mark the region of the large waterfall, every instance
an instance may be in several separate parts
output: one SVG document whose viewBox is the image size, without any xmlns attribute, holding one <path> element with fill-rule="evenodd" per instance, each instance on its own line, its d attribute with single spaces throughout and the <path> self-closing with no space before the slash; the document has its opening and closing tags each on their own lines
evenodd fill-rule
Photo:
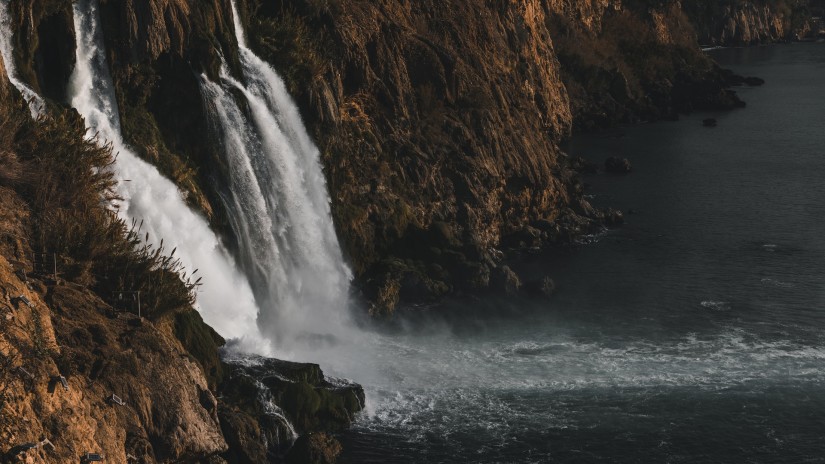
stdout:
<svg viewBox="0 0 825 464">
<path fill-rule="evenodd" d="M 343 260 L 331 217 L 329 199 L 318 150 L 309 138 L 298 111 L 279 76 L 247 47 L 243 29 L 234 0 L 232 6 L 242 74 L 237 80 L 231 76 L 226 63 L 222 68 L 220 83 L 211 82 L 206 76 L 202 76 L 202 92 L 214 126 L 213 132 L 221 136 L 229 167 L 231 192 L 226 197 L 226 206 L 239 241 L 240 261 L 249 277 L 261 308 L 259 324 L 264 334 L 275 341 L 279 353 L 295 357 L 308 350 L 315 351 L 321 340 L 340 338 L 351 325 L 346 307 L 350 273 Z M 235 98 L 242 98 L 245 104 L 239 105 Z"/>
<path fill-rule="evenodd" d="M 112 144 L 117 154 L 115 169 L 118 181 L 117 192 L 122 199 L 119 204 L 119 212 L 123 218 L 142 220 L 152 242 L 163 240 L 168 249 L 177 248 L 177 255 L 190 272 L 198 268 L 204 283 L 198 295 L 198 307 L 205 320 L 227 338 L 245 340 L 258 351 L 266 351 L 261 345 L 256 319 L 258 310 L 250 285 L 209 227 L 205 219 L 188 208 L 176 186 L 158 172 L 156 168 L 138 158 L 122 139 L 118 110 L 112 81 L 105 58 L 97 0 L 79 0 L 74 5 L 74 18 L 76 34 L 77 62 L 70 84 L 71 103 L 84 117 L 88 128 L 102 140 Z"/>
<path fill-rule="evenodd" d="M 318 149 L 314 146 L 279 75 L 248 48 L 234 0 L 231 4 L 243 75 L 233 77 L 224 63 L 218 83 L 202 75 L 201 90 L 217 141 L 223 145 L 229 171 L 229 191 L 224 193 L 225 206 L 238 243 L 238 256 L 232 258 L 203 218 L 187 207 L 177 187 L 141 158 L 123 141 L 114 87 L 105 56 L 97 0 L 79 0 L 73 5 L 76 36 L 76 65 L 69 84 L 71 103 L 84 117 L 88 129 L 103 143 L 110 143 L 118 156 L 114 168 L 117 179 L 118 210 L 122 218 L 142 221 L 152 243 L 158 244 L 162 238 L 168 250 L 177 249 L 176 254 L 190 272 L 197 268 L 204 281 L 198 296 L 198 307 L 205 320 L 226 338 L 241 340 L 239 350 L 309 360 L 323 358 L 336 367 L 349 366 L 359 357 L 357 349 L 342 350 L 341 344 L 354 341 L 347 299 L 351 273 L 344 262 L 331 218 L 330 205 Z M 44 111 L 43 99 L 15 76 L 8 0 L 0 0 L 0 20 L 4 29 L 0 37 L 0 47 L 11 81 L 29 101 L 34 116 Z"/>
<path fill-rule="evenodd" d="M 13 52 L 11 18 L 8 9 L 10 0 L 0 0 L 0 54 L 5 65 L 7 76 L 12 84 L 28 102 L 33 117 L 37 117 L 45 111 L 45 104 L 43 99 L 33 90 L 18 78 Z"/>
</svg>

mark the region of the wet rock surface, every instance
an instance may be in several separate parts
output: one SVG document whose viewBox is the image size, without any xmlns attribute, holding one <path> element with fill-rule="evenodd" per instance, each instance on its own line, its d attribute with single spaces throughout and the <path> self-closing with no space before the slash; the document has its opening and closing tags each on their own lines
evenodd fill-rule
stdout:
<svg viewBox="0 0 825 464">
<path fill-rule="evenodd" d="M 225 424 L 230 450 L 225 456 L 229 462 L 257 462 L 254 457 L 265 455 L 272 460 L 287 458 L 287 462 L 295 462 L 296 456 L 317 458 L 331 457 L 331 461 L 305 461 L 310 462 L 333 462 L 341 448 L 326 432 L 339 432 L 351 425 L 365 404 L 364 392 L 361 386 L 346 380 L 325 378 L 318 364 L 298 363 L 258 357 L 249 357 L 227 362 L 229 373 L 219 391 L 224 402 L 229 405 L 218 413 Z M 292 452 L 293 446 L 299 446 L 299 451 Z"/>
</svg>

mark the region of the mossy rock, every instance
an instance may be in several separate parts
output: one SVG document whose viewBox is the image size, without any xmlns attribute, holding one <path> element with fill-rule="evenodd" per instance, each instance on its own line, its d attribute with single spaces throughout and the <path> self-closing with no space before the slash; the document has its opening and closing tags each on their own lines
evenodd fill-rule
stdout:
<svg viewBox="0 0 825 464">
<path fill-rule="evenodd" d="M 174 330 L 176 337 L 180 340 L 187 352 L 199 362 L 209 383 L 210 387 L 214 389 L 222 380 L 224 376 L 224 366 L 219 356 L 219 349 L 225 344 L 225 340 L 209 326 L 205 323 L 199 313 L 193 309 L 189 309 L 184 312 L 176 313 L 174 321 Z"/>
</svg>

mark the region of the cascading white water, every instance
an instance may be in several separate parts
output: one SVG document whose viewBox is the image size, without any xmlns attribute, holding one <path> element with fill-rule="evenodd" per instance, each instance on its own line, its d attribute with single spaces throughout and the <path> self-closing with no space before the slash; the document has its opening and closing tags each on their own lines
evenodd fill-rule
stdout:
<svg viewBox="0 0 825 464">
<path fill-rule="evenodd" d="M 16 64 L 14 59 L 12 42 L 13 38 L 11 19 L 8 9 L 10 0 L 0 0 L 0 54 L 5 65 L 7 76 L 12 84 L 23 96 L 28 102 L 32 117 L 36 118 L 45 112 L 45 102 L 37 93 L 19 79 L 16 68 Z"/>
<path fill-rule="evenodd" d="M 202 76 L 202 92 L 217 133 L 221 134 L 230 172 L 230 193 L 226 199 L 234 230 L 239 240 L 240 260 L 250 278 L 262 310 L 258 323 L 265 335 L 271 336 L 278 346 L 278 352 L 294 358 L 316 349 L 319 341 L 344 338 L 352 326 L 349 316 L 347 297 L 351 273 L 344 262 L 331 217 L 330 202 L 320 161 L 320 153 L 311 141 L 283 82 L 273 69 L 247 48 L 236 5 L 232 0 L 235 30 L 238 43 L 243 82 L 234 79 L 224 62 L 219 85 Z M 243 112 L 235 97 L 244 98 L 248 112 Z"/>
<path fill-rule="evenodd" d="M 117 193 L 122 199 L 118 204 L 121 217 L 142 220 L 152 242 L 159 242 L 162 238 L 167 249 L 177 248 L 176 255 L 189 271 L 198 270 L 204 281 L 198 296 L 198 307 L 205 321 L 225 337 L 240 340 L 242 346 L 254 347 L 257 352 L 266 354 L 267 349 L 260 336 L 256 322 L 258 310 L 249 284 L 203 218 L 188 208 L 176 186 L 158 172 L 156 168 L 138 158 L 122 139 L 119 116 L 113 85 L 104 54 L 97 0 L 79 0 L 74 5 L 74 17 L 77 45 L 77 63 L 70 82 L 71 104 L 84 116 L 87 127 L 103 141 L 111 143 L 118 156 L 114 167 L 117 179 Z"/>
</svg>

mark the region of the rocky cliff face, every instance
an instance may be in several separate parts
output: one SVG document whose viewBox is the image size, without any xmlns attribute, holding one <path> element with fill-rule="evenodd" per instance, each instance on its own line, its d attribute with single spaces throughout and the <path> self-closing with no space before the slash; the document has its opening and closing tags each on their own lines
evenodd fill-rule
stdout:
<svg viewBox="0 0 825 464">
<path fill-rule="evenodd" d="M 726 89 L 725 76 L 711 60 L 697 50 L 696 36 L 690 20 L 679 2 L 626 1 L 621 5 L 615 2 L 561 2 L 552 16 L 552 35 L 561 64 L 563 81 L 570 96 L 574 125 L 577 130 L 589 130 L 643 120 L 676 119 L 679 113 L 699 109 L 726 109 L 742 105 L 734 93 Z M 589 3 L 586 13 L 591 20 L 581 20 L 583 4 Z"/>
<path fill-rule="evenodd" d="M 652 7 L 631 2 L 606 1 L 436 2 L 386 3 L 348 1 L 304 2 L 286 0 L 274 3 L 248 0 L 242 10 L 254 49 L 280 69 L 297 98 L 323 152 L 339 232 L 363 286 L 380 311 L 398 300 L 427 301 L 451 290 L 481 291 L 506 278 L 502 263 L 508 250 L 567 240 L 590 229 L 601 215 L 582 200 L 578 186 L 556 144 L 574 129 L 588 129 L 627 121 L 668 117 L 697 106 L 734 107 L 739 100 L 723 89 L 724 83 L 711 61 L 698 52 L 692 27 L 678 3 Z"/>
<path fill-rule="evenodd" d="M 813 33 L 811 17 L 812 13 L 811 8 L 817 2 L 806 0 L 768 1 L 763 0 L 730 0 L 726 1 L 706 1 L 684 2 L 685 8 L 697 30 L 699 40 L 701 44 L 726 46 L 741 45 L 750 45 L 782 41 L 799 40 Z"/>
<path fill-rule="evenodd" d="M 570 177 L 554 143 L 570 132 L 570 109 L 547 25 L 547 6 L 542 2 L 422 2 L 328 2 L 321 8 L 298 2 L 248 2 L 244 11 L 254 49 L 282 70 L 304 107 L 306 118 L 320 145 L 333 199 L 333 211 L 347 252 L 358 274 L 374 280 L 391 301 L 395 285 L 410 286 L 409 296 L 434 297 L 453 288 L 485 289 L 496 266 L 494 251 L 506 237 L 539 220 L 551 225 L 577 221 L 588 210 L 571 189 Z M 548 226 L 554 234 L 564 227 Z"/>
<path fill-rule="evenodd" d="M 135 319 L 106 317 L 111 308 L 87 290 L 70 285 L 48 287 L 37 282 L 19 279 L 12 264 L 0 256 L 0 278 L 4 291 L 1 301 L 3 332 L 0 336 L 0 353 L 4 363 L 1 381 L 3 418 L 0 422 L 0 441 L 6 444 L 0 452 L 9 453 L 16 446 L 48 440 L 51 444 L 23 454 L 32 462 L 76 462 L 85 452 L 104 453 L 108 462 L 127 462 L 127 453 L 143 462 L 161 462 L 191 460 L 220 453 L 227 449 L 217 418 L 217 403 L 197 363 L 166 330 L 149 323 L 137 324 Z M 107 399 L 116 394 L 126 402 L 124 407 Z M 65 377 L 66 390 L 58 378 Z"/>
<path fill-rule="evenodd" d="M 285 77 L 323 154 L 336 224 L 359 283 L 377 312 L 390 312 L 399 301 L 431 301 L 450 291 L 518 290 L 522 282 L 505 264 L 509 254 L 571 240 L 597 226 L 604 216 L 582 199 L 582 187 L 557 144 L 574 130 L 668 116 L 697 107 L 733 107 L 739 102 L 725 87 L 724 75 L 695 48 L 696 36 L 681 4 L 643 1 L 593 0 L 452 1 L 374 2 L 355 0 L 239 0 L 252 47 Z M 364 402 L 358 387 L 328 383 L 315 366 L 262 362 L 253 367 L 227 366 L 216 355 L 222 341 L 191 310 L 190 287 L 106 213 L 99 200 L 108 194 L 111 180 L 99 174 L 112 156 L 83 142 L 82 125 L 65 105 L 67 81 L 75 62 L 71 0 L 10 0 L 16 59 L 21 78 L 52 102 L 54 118 L 32 123 L 13 89 L 0 77 L 3 116 L 0 175 L 2 234 L 0 330 L 2 409 L 0 433 L 9 460 L 22 449 L 11 447 L 48 438 L 54 444 L 29 451 L 30 459 L 69 463 L 85 452 L 105 452 L 109 462 L 125 462 L 129 454 L 144 462 L 257 462 L 281 459 L 292 436 L 282 417 L 297 426 L 299 433 L 341 429 Z M 229 234 L 219 200 L 225 185 L 225 158 L 210 137 L 197 80 L 201 72 L 215 78 L 221 53 L 237 75 L 238 59 L 227 0 L 100 0 L 106 50 L 116 88 L 124 135 L 143 157 L 157 165 L 219 229 Z M 144 323 L 126 314 L 116 318 L 114 295 L 125 286 L 144 288 L 157 313 Z M 326 436 L 303 437 L 300 448 L 325 459 L 338 449 Z M 59 249 L 62 262 L 60 279 L 50 279 L 35 254 Z M 525 286 L 548 293 L 553 282 L 543 279 Z M 106 402 L 112 392 L 125 400 L 125 407 Z M 69 391 L 50 380 L 63 374 Z"/>
<path fill-rule="evenodd" d="M 584 130 L 624 122 L 669 117 L 696 107 L 734 107 L 738 102 L 711 61 L 697 51 L 694 31 L 679 2 L 533 0 L 517 2 L 443 2 L 381 3 L 344 0 L 263 2 L 259 0 L 239 0 L 239 9 L 253 48 L 285 77 L 322 152 L 338 231 L 361 287 L 379 312 L 391 308 L 398 299 L 429 301 L 453 290 L 483 291 L 507 275 L 502 265 L 508 249 L 524 249 L 567 240 L 592 229 L 602 216 L 581 198 L 580 187 L 556 144 L 575 129 Z M 216 76 L 220 53 L 237 72 L 237 53 L 228 1 L 154 0 L 147 2 L 104 0 L 101 5 L 107 51 L 118 96 L 125 137 L 139 152 L 180 185 L 192 204 L 206 214 L 217 229 L 230 234 L 219 198 L 226 185 L 225 160 L 213 138 L 201 136 L 209 131 L 197 83 L 199 73 Z M 58 101 L 65 92 L 45 81 L 63 79 L 71 69 L 71 45 L 70 2 L 64 0 L 12 1 L 24 75 L 49 97 Z"/>
</svg>

